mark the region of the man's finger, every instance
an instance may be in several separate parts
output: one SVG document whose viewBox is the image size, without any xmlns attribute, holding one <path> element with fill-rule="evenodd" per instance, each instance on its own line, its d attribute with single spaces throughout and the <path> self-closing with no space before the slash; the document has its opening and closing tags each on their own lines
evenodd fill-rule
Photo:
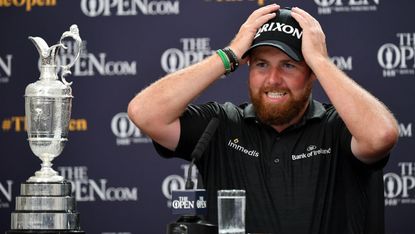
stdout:
<svg viewBox="0 0 415 234">
<path fill-rule="evenodd" d="M 280 6 L 276 4 L 271 4 L 266 6 L 265 6 L 258 9 L 253 12 L 248 18 L 248 20 L 255 20 L 257 18 L 270 13 L 276 11 L 280 8 Z"/>
</svg>

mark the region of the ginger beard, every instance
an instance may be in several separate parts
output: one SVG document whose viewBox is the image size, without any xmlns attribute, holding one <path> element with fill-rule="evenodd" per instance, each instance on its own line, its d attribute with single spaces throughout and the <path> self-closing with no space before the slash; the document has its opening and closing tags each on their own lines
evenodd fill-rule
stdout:
<svg viewBox="0 0 415 234">
<path fill-rule="evenodd" d="M 278 89 L 270 87 L 261 87 L 258 93 L 254 93 L 250 87 L 250 96 L 257 115 L 260 120 L 265 123 L 271 125 L 283 125 L 288 124 L 302 112 L 305 108 L 308 103 L 311 93 L 312 86 L 312 82 L 308 82 L 304 88 L 303 92 L 299 96 L 295 97 L 289 89 Z M 288 101 L 281 103 L 275 103 L 267 102 L 263 94 L 267 92 L 282 92 L 286 93 L 289 97 Z"/>
</svg>

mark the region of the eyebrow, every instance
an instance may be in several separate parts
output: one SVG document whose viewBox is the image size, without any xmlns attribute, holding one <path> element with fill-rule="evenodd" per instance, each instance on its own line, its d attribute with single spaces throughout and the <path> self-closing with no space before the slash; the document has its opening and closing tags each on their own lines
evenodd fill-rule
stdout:
<svg viewBox="0 0 415 234">
<path fill-rule="evenodd" d="M 270 63 L 270 61 L 266 59 L 256 56 L 252 56 L 252 62 L 258 62 L 258 61 L 262 62 L 266 62 Z M 289 62 L 297 64 L 301 64 L 300 62 L 293 60 L 295 59 L 288 58 L 287 59 L 283 59 L 278 62 L 281 63 L 285 63 Z"/>
<path fill-rule="evenodd" d="M 268 60 L 262 58 L 256 57 L 258 56 L 253 56 L 251 60 L 254 62 L 261 61 L 268 62 Z"/>
</svg>

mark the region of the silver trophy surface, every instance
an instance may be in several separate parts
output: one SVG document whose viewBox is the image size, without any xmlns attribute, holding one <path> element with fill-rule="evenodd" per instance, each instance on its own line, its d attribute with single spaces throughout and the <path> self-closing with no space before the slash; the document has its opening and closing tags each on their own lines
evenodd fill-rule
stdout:
<svg viewBox="0 0 415 234">
<path fill-rule="evenodd" d="M 32 152 L 42 161 L 40 170 L 38 171 L 25 182 L 21 184 L 20 196 L 16 197 L 16 211 L 11 213 L 11 230 L 5 233 L 11 234 L 18 233 L 84 233 L 79 226 L 79 214 L 76 210 L 75 198 L 71 196 L 71 183 L 67 181 L 52 168 L 52 160 L 61 154 L 67 140 L 71 112 L 72 90 L 69 83 L 65 80 L 65 76 L 71 73 L 70 68 L 74 65 L 80 54 L 82 40 L 79 35 L 79 31 L 77 25 L 71 25 L 70 30 L 63 33 L 58 44 L 50 46 L 40 37 L 29 37 L 36 47 L 40 56 L 40 79 L 28 85 L 25 91 L 25 111 L 28 129 L 28 139 Z M 75 40 L 78 50 L 74 60 L 70 64 L 57 66 L 57 57 L 59 49 L 66 49 L 63 40 L 68 38 Z M 58 78 L 58 69 L 61 69 L 61 82 Z"/>
</svg>

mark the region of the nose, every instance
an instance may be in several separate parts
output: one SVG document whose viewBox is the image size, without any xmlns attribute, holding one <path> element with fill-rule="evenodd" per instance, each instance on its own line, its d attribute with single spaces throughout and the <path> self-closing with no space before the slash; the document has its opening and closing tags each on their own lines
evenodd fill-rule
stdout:
<svg viewBox="0 0 415 234">
<path fill-rule="evenodd" d="M 272 68 L 274 69 L 270 69 L 270 72 L 268 78 L 266 82 L 270 85 L 276 86 L 277 85 L 281 85 L 283 83 L 283 79 L 281 75 L 281 72 L 276 68 Z"/>
</svg>

